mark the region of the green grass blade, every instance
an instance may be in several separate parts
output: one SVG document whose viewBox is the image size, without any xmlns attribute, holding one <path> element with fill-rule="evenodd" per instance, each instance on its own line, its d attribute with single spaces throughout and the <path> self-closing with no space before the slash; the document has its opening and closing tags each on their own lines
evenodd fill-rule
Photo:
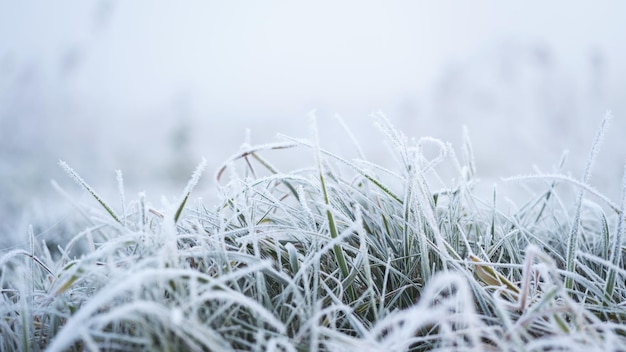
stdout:
<svg viewBox="0 0 626 352">
<path fill-rule="evenodd" d="M 624 227 L 626 223 L 626 166 L 625 164 L 622 182 L 621 209 L 621 213 L 619 214 L 615 239 L 613 241 L 613 248 L 612 248 L 610 260 L 614 267 L 609 268 L 609 272 L 607 278 L 605 288 L 605 297 L 610 300 L 614 293 L 617 271 L 616 273 L 615 267 L 621 267 L 621 253 L 623 237 Z"/>
<path fill-rule="evenodd" d="M 581 189 L 576 203 L 576 208 L 574 218 L 567 241 L 566 266 L 566 270 L 571 273 L 575 273 L 575 254 L 578 249 L 578 244 L 581 209 L 584 193 L 584 189 Z M 582 180 L 581 180 L 583 184 L 587 184 L 591 175 L 592 166 L 595 160 L 604 135 L 612 116 L 608 112 L 603 119 L 594 139 L 588 159 L 585 168 Z M 571 275 L 566 278 L 565 286 L 569 290 L 573 289 L 573 276 Z"/>
<path fill-rule="evenodd" d="M 320 172 L 319 177 L 320 177 L 321 187 L 323 192 L 324 202 L 327 208 L 326 212 L 331 239 L 337 238 L 338 234 L 337 229 L 332 211 L 331 211 L 329 199 L 327 190 L 322 172 Z M 340 245 L 334 245 L 333 249 L 336 259 L 341 271 L 344 278 L 346 278 L 349 276 L 349 272 L 343 251 Z"/>
<path fill-rule="evenodd" d="M 197 167 L 187 185 L 183 193 L 183 195 L 175 213 L 174 218 L 174 222 L 177 223 L 182 213 L 186 203 L 193 189 L 197 184 L 201 176 L 203 171 L 206 166 L 206 161 L 204 157 Z"/>
<path fill-rule="evenodd" d="M 116 222 L 122 224 L 122 222 L 117 215 L 113 209 L 96 193 L 94 189 L 85 182 L 80 175 L 78 175 L 65 161 L 60 161 L 59 164 L 63 170 L 71 176 L 77 183 L 88 191 L 100 204 L 110 215 Z"/>
</svg>

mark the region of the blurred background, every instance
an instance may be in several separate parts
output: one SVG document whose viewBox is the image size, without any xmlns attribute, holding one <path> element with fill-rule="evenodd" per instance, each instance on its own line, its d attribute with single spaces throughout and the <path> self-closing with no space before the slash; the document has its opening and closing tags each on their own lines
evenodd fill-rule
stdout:
<svg viewBox="0 0 626 352">
<path fill-rule="evenodd" d="M 49 181 L 55 179 L 71 194 L 83 194 L 57 166 L 59 158 L 66 161 L 95 188 L 105 194 L 116 189 L 115 169 L 122 169 L 130 199 L 144 189 L 152 199 L 179 194 L 198 161 L 205 156 L 209 169 L 200 186 L 214 193 L 212 175 L 220 163 L 239 150 L 249 128 L 251 143 L 275 142 L 277 133 L 310 138 L 309 111 L 316 109 L 322 145 L 349 158 L 357 155 L 333 115 L 340 114 L 353 131 L 371 162 L 388 163 L 382 136 L 373 125 L 372 112 L 381 111 L 409 137 L 434 136 L 460 147 L 463 124 L 468 127 L 477 160 L 478 175 L 489 186 L 504 176 L 533 173 L 533 165 L 550 172 L 565 148 L 571 152 L 566 168 L 579 179 L 596 130 L 607 109 L 615 116 L 600 152 L 591 182 L 617 203 L 626 150 L 626 3 L 622 1 L 356 1 L 188 1 L 184 2 L 92 0 L 88 1 L 0 1 L 0 238 L 7 243 L 26 234 L 28 224 L 36 223 L 35 234 L 45 234 L 68 213 L 68 201 L 54 191 Z M 279 153 L 267 156 L 288 166 L 291 160 Z"/>
</svg>

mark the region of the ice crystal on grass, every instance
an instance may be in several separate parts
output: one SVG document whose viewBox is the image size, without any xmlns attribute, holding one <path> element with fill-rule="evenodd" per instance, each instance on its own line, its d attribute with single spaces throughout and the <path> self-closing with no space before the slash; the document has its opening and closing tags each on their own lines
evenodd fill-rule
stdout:
<svg viewBox="0 0 626 352">
<path fill-rule="evenodd" d="M 515 178 L 517 182 L 544 181 L 543 189 L 509 214 L 497 207 L 504 192 L 498 187 L 484 201 L 474 189 L 477 175 L 467 132 L 460 160 L 451 146 L 433 138 L 409 139 L 379 115 L 378 124 L 392 146 L 397 166 L 391 169 L 360 159 L 352 160 L 323 149 L 318 143 L 291 138 L 286 142 L 246 147 L 220 167 L 216 176 L 221 198 L 213 204 L 187 201 L 206 163 L 199 164 L 177 203 L 163 210 L 151 206 L 145 193 L 127 203 L 120 171 L 117 175 L 121 202 L 121 216 L 64 162 L 60 166 L 101 205 L 98 209 L 106 215 L 54 249 L 32 238 L 27 249 L 13 249 L 0 255 L 0 350 L 103 351 L 157 350 L 284 351 L 381 351 L 471 350 L 538 351 L 563 348 L 608 351 L 626 349 L 626 294 L 623 235 L 626 186 L 618 205 L 590 187 L 588 177 L 579 180 L 559 174 Z M 281 153 L 286 148 L 302 153 L 303 160 L 317 161 L 313 167 L 282 172 L 266 156 Z M 573 222 L 578 228 L 574 250 L 566 244 Z M 453 177 L 443 176 L 442 169 L 455 171 Z M 86 215 L 77 207 L 76 217 Z"/>
</svg>

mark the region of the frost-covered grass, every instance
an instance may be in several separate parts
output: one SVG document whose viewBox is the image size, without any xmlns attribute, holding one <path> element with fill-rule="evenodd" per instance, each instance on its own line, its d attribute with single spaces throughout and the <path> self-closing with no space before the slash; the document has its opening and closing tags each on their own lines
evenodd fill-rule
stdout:
<svg viewBox="0 0 626 352">
<path fill-rule="evenodd" d="M 617 351 L 626 349 L 626 294 L 623 235 L 626 182 L 621 197 L 599 195 L 587 184 L 599 141 L 592 149 L 588 169 L 580 180 L 562 173 L 514 178 L 531 186 L 525 204 L 504 213 L 504 200 L 496 190 L 484 199 L 473 190 L 477 182 L 469 139 L 458 156 L 450 145 L 432 138 L 408 139 L 381 117 L 377 120 L 389 144 L 397 166 L 390 170 L 361 159 L 349 160 L 323 150 L 318 143 L 286 138 L 282 143 L 247 148 L 218 169 L 219 201 L 209 205 L 189 197 L 205 166 L 201 163 L 177 202 L 158 208 L 151 205 L 143 194 L 127 202 L 121 172 L 118 176 L 121 202 L 102 198 L 65 163 L 61 167 L 95 198 L 93 209 L 77 208 L 75 218 L 88 224 L 60 247 L 49 246 L 31 233 L 30 247 L 1 253 L 0 350 L 5 351 L 102 351 L 156 350 L 169 351 L 356 351 L 455 350 L 533 351 L 554 350 Z M 269 161 L 288 148 L 296 149 L 303 159 L 317 160 L 310 168 L 279 172 Z"/>
</svg>

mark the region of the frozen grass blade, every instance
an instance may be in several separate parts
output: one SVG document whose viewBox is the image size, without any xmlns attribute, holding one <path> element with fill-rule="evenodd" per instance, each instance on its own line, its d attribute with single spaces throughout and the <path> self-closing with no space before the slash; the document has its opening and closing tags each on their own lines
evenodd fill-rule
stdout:
<svg viewBox="0 0 626 352">
<path fill-rule="evenodd" d="M 120 198 L 122 210 L 122 219 L 125 220 L 127 216 L 126 211 L 126 199 L 124 187 L 123 175 L 121 170 L 116 170 L 116 176 L 118 184 L 118 191 L 120 195 Z"/>
<path fill-rule="evenodd" d="M 363 160 L 366 160 L 365 154 L 358 140 L 347 125 L 342 117 L 338 114 L 337 113 L 334 117 L 339 123 L 342 128 L 347 135 L 353 145 L 357 151 L 359 158 Z"/>
<path fill-rule="evenodd" d="M 613 241 L 613 246 L 611 250 L 610 262 L 615 266 L 611 268 L 610 266 L 605 287 L 605 297 L 610 301 L 614 294 L 615 284 L 617 273 L 614 267 L 621 267 L 621 257 L 623 237 L 624 228 L 626 220 L 626 166 L 625 164 L 622 182 L 621 199 L 621 212 L 618 217 L 616 235 Z"/>
<path fill-rule="evenodd" d="M 579 181 L 572 177 L 566 175 L 556 174 L 541 174 L 539 175 L 519 175 L 510 177 L 506 177 L 502 179 L 508 182 L 528 180 L 541 180 L 550 181 L 548 180 L 560 181 L 571 184 L 585 191 L 585 193 L 591 194 L 600 199 L 612 209 L 616 213 L 621 213 L 620 207 L 612 201 L 607 197 L 599 192 L 591 186 L 589 184 Z"/>
<path fill-rule="evenodd" d="M 354 163 L 347 160 L 329 152 L 324 150 L 320 150 L 321 155 L 322 154 L 330 157 L 334 160 L 338 161 L 352 169 L 353 171 L 357 172 L 371 182 L 377 187 L 390 196 L 396 201 L 401 204 L 403 201 L 401 197 L 397 195 L 388 187 L 370 172 L 368 170 L 357 167 Z M 285 136 L 285 138 L 289 139 L 297 143 L 293 145 L 300 145 L 315 149 L 315 145 L 308 142 Z M 378 170 L 381 170 L 387 173 L 391 173 L 391 171 L 387 170 L 381 166 L 375 165 L 370 164 Z M 366 164 L 370 163 L 364 160 L 356 160 L 355 162 Z"/>
<path fill-rule="evenodd" d="M 329 198 L 324 176 L 324 172 L 319 144 L 319 140 L 316 121 L 314 113 L 311 113 L 312 124 L 313 126 L 313 131 L 316 143 L 315 144 L 315 152 L 320 183 L 323 195 L 323 198 L 326 209 L 326 213 L 330 235 L 332 239 L 336 239 L 338 237 L 338 233 Z M 345 256 L 340 244 L 336 244 L 333 249 L 337 262 L 341 271 L 343 278 L 347 278 L 349 275 L 349 271 L 346 263 Z"/>
<path fill-rule="evenodd" d="M 575 256 L 578 249 L 579 233 L 580 222 L 582 202 L 583 202 L 584 190 L 580 190 L 576 204 L 575 213 L 567 240 L 566 265 L 566 270 L 571 273 L 575 273 Z M 582 180 L 582 183 L 587 184 L 591 175 L 592 167 L 597 155 L 600 146 L 604 137 L 605 132 L 612 117 L 610 113 L 607 113 L 603 119 L 594 139 L 588 159 L 585 168 Z M 571 290 L 573 287 L 573 276 L 567 276 L 565 283 L 566 288 Z"/>
<path fill-rule="evenodd" d="M 463 128 L 463 154 L 466 161 L 467 166 L 467 170 L 469 174 L 467 179 L 474 179 L 476 172 L 475 159 L 474 155 L 470 136 L 468 127 L 464 125 Z"/>
<path fill-rule="evenodd" d="M 101 197 L 97 194 L 93 188 L 86 183 L 66 162 L 60 160 L 59 164 L 64 171 L 73 178 L 75 182 L 76 182 L 91 194 L 100 204 L 114 220 L 120 224 L 123 224 L 119 218 L 112 208 L 107 205 Z"/>
<path fill-rule="evenodd" d="M 335 218 L 331 210 L 330 201 L 328 197 L 328 191 L 326 188 L 326 183 L 324 180 L 324 175 L 320 164 L 320 183 L 322 188 L 322 192 L 324 196 L 324 203 L 327 207 L 326 212 L 326 216 L 328 220 L 328 229 L 330 232 L 330 238 L 334 239 L 337 238 L 337 226 L 335 223 Z M 349 272 L 347 263 L 340 244 L 336 244 L 333 248 L 337 262 L 343 276 L 348 278 Z"/>
<path fill-rule="evenodd" d="M 282 143 L 271 143 L 253 147 L 246 148 L 245 150 L 232 156 L 226 161 L 222 165 L 218 170 L 215 177 L 218 183 L 221 179 L 224 173 L 230 164 L 235 161 L 239 159 L 244 158 L 250 155 L 258 154 L 259 151 L 264 150 L 279 150 L 292 148 L 298 145 L 297 143 Z"/>
<path fill-rule="evenodd" d="M 177 223 L 188 199 L 193 189 L 197 184 L 206 166 L 206 160 L 203 158 L 193 173 L 191 179 L 189 180 L 181 198 L 181 200 L 177 209 L 174 216 L 174 223 Z"/>
</svg>

